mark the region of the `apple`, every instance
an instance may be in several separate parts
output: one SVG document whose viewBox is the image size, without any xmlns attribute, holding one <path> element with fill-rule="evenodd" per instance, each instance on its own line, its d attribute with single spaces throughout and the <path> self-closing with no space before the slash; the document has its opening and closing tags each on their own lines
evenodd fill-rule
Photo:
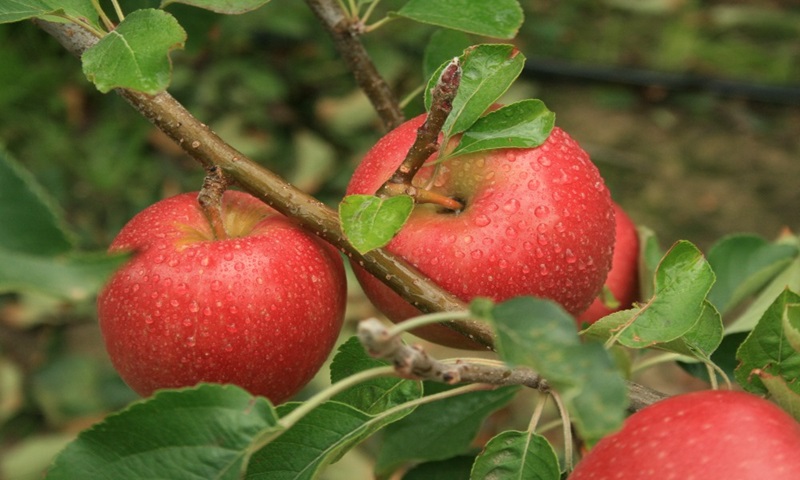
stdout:
<svg viewBox="0 0 800 480">
<path fill-rule="evenodd" d="M 709 390 L 678 395 L 661 401 L 643 409 L 628 418 L 621 430 L 599 441 L 577 465 L 569 479 L 574 480 L 645 480 L 649 479 L 668 480 L 795 480 L 800 478 L 800 425 L 789 415 L 774 404 L 752 394 L 735 391 L 713 391 Z"/>
<path fill-rule="evenodd" d="M 567 133 L 556 127 L 542 146 L 525 149 L 500 149 L 451 158 L 440 164 L 438 173 L 432 178 L 435 168 L 430 161 L 414 176 L 414 185 L 460 201 L 464 206 L 460 212 L 429 204 L 417 204 L 405 225 L 385 248 L 402 257 L 442 287 L 465 301 L 481 296 L 500 301 L 524 294 L 552 299 L 573 314 L 579 314 L 587 308 L 600 291 L 611 265 L 615 236 L 614 213 L 609 193 L 597 169 L 587 154 Z M 404 123 L 379 140 L 356 168 L 347 189 L 346 194 L 374 194 L 403 161 L 425 117 L 421 115 Z M 376 278 L 354 264 L 356 275 L 369 300 L 392 321 L 399 322 L 421 313 Z M 417 335 L 437 343 L 458 348 L 481 348 L 476 344 L 440 324 L 413 331 Z M 449 147 L 454 148 L 455 138 Z"/>
<path fill-rule="evenodd" d="M 617 203 L 613 202 L 616 225 L 615 233 L 616 239 L 611 268 L 605 281 L 605 289 L 612 295 L 615 302 L 613 307 L 608 305 L 602 295 L 594 300 L 590 307 L 578 317 L 578 324 L 592 324 L 601 318 L 614 312 L 630 308 L 638 298 L 639 292 L 638 263 L 639 259 L 639 239 L 636 226 L 627 214 Z"/>
<path fill-rule="evenodd" d="M 139 213 L 123 228 L 110 247 L 110 252 L 131 251 L 134 256 L 111 277 L 99 295 L 97 306 L 100 327 L 110 359 L 124 381 L 144 397 L 158 389 L 183 387 L 205 382 L 236 384 L 277 404 L 293 396 L 314 376 L 331 351 L 342 325 L 346 300 L 346 280 L 342 258 L 334 249 L 254 197 L 236 190 L 224 193 L 222 216 L 228 238 L 215 239 L 210 223 L 198 204 L 196 192 L 183 194 L 158 202 Z"/>
</svg>

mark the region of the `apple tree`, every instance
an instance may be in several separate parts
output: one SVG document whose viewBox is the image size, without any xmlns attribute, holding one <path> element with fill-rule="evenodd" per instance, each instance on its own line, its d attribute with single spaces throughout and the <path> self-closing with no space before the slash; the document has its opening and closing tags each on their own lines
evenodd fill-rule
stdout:
<svg viewBox="0 0 800 480">
<path fill-rule="evenodd" d="M 772 241 L 748 233 L 725 236 L 705 252 L 686 239 L 663 248 L 652 230 L 634 225 L 610 193 L 595 165 L 541 100 L 506 96 L 527 60 L 513 40 L 524 20 L 519 1 L 409 0 L 395 2 L 307 0 L 302 7 L 314 16 L 339 56 L 335 68 L 346 69 L 370 103 L 385 136 L 365 149 L 366 155 L 335 202 L 323 202 L 262 165 L 214 131 L 169 92 L 174 75 L 171 57 L 205 27 L 190 26 L 194 13 L 246 16 L 267 7 L 279 23 L 284 2 L 263 0 L 170 0 L 142 8 L 115 0 L 7 0 L 0 3 L 0 21 L 45 31 L 100 93 L 114 93 L 108 101 L 129 105 L 125 116 L 143 117 L 193 161 L 198 193 L 175 196 L 142 210 L 120 233 L 108 253 L 80 249 L 47 191 L 10 152 L 0 152 L 0 292 L 34 292 L 76 304 L 100 297 L 94 310 L 118 374 L 142 397 L 87 427 L 59 452 L 46 472 L 46 479 L 143 478 L 326 478 L 344 456 L 364 448 L 375 478 L 540 478 L 638 478 L 647 467 L 652 478 L 685 478 L 700 470 L 705 478 L 731 478 L 731 472 L 769 478 L 800 478 L 796 452 L 800 445 L 798 367 L 800 339 L 800 239 L 789 231 Z M 382 76 L 378 51 L 362 40 L 391 21 L 427 25 L 433 33 L 426 50 L 417 55 L 423 86 L 396 92 Z M 698 393 L 672 396 L 631 380 L 635 371 L 663 362 L 674 362 L 709 387 Z M 359 285 L 382 315 L 342 329 L 346 288 Z M 511 403 L 530 401 L 524 419 L 493 429 L 492 420 Z M 408 95 L 424 112 L 408 121 L 400 97 Z M 302 390 L 314 374 L 328 376 L 323 386 Z M 703 449 L 723 442 L 712 458 Z M 749 436 L 750 448 L 734 441 Z"/>
</svg>

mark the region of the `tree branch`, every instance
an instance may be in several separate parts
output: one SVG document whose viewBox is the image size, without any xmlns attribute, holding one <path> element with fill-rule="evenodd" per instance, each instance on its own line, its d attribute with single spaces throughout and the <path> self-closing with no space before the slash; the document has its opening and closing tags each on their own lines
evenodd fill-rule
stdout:
<svg viewBox="0 0 800 480">
<path fill-rule="evenodd" d="M 216 166 L 239 186 L 341 250 L 352 260 L 382 281 L 423 312 L 446 311 L 463 311 L 468 307 L 459 298 L 444 290 L 402 259 L 380 248 L 362 255 L 352 247 L 344 235 L 336 212 L 306 193 L 291 185 L 274 173 L 259 165 L 225 142 L 208 127 L 193 116 L 166 91 L 152 96 L 126 89 L 116 89 L 118 93 L 158 128 L 171 138 L 187 153 L 207 168 Z M 79 55 L 96 42 L 97 38 L 76 25 L 37 21 L 41 28 L 52 35 L 70 52 Z M 493 333 L 484 323 L 474 322 L 444 322 L 447 326 L 489 349 L 493 344 Z"/>
<path fill-rule="evenodd" d="M 404 120 L 404 115 L 394 94 L 376 68 L 359 38 L 360 32 L 358 24 L 351 21 L 345 14 L 335 0 L 306 0 L 309 7 L 315 14 L 327 30 L 333 41 L 336 49 L 353 75 L 357 84 L 369 98 L 380 117 L 386 130 L 390 130 L 400 125 Z"/>
</svg>

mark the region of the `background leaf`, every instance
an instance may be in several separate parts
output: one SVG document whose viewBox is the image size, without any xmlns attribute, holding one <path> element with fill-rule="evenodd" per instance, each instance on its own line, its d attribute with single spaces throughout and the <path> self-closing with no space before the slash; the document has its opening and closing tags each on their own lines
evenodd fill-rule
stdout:
<svg viewBox="0 0 800 480">
<path fill-rule="evenodd" d="M 35 255 L 51 255 L 68 252 L 73 246 L 73 239 L 71 234 L 67 232 L 60 212 L 42 188 L 28 172 L 4 151 L 0 149 L 0 226 L 0 250 Z"/>
<path fill-rule="evenodd" d="M 307 414 L 288 430 L 253 455 L 245 479 L 281 480 L 286 479 L 300 480 L 317 478 L 317 474 L 327 465 L 337 460 L 345 453 L 364 439 L 390 423 L 398 420 L 408 414 L 413 408 L 393 410 L 389 413 L 371 416 L 351 406 L 330 400 L 322 404 Z M 278 410 L 282 417 L 299 404 L 296 403 L 281 405 Z"/>
<path fill-rule="evenodd" d="M 741 314 L 737 315 L 733 321 L 726 327 L 726 333 L 744 332 L 752 330 L 758 323 L 776 299 L 787 289 L 796 292 L 800 292 L 800 256 L 796 257 L 767 284 Z"/>
<path fill-rule="evenodd" d="M 523 15 L 522 10 L 517 0 L 492 0 L 491 5 L 467 0 L 409 0 L 395 15 L 405 17 L 416 21 L 491 37 L 509 39 L 514 37 L 523 21 Z"/>
<path fill-rule="evenodd" d="M 6 0 L 0 3 L 0 23 L 8 23 L 20 21 L 54 12 L 56 9 L 52 7 L 48 1 L 44 0 Z"/>
<path fill-rule="evenodd" d="M 339 204 L 339 212 L 343 230 L 349 242 L 360 252 L 364 253 L 387 244 L 403 226 L 411 213 L 414 203 L 411 197 L 404 195 L 396 196 L 384 199 L 373 195 L 349 195 Z"/>
<path fill-rule="evenodd" d="M 405 463 L 420 461 L 442 460 L 464 453 L 469 447 L 483 422 L 489 414 L 507 404 L 518 390 L 517 386 L 471 392 L 420 406 L 411 414 L 403 419 L 387 427 L 383 444 L 377 460 L 376 471 L 377 475 L 386 475 Z M 441 384 L 425 382 L 426 395 L 452 388 Z"/>
<path fill-rule="evenodd" d="M 783 331 L 783 319 L 787 306 L 800 302 L 800 296 L 786 289 L 766 311 L 756 326 L 741 345 L 737 353 L 740 364 L 735 371 L 736 381 L 746 390 L 760 395 L 769 392 L 757 373 L 762 373 L 786 379 L 790 388 L 796 393 L 800 394 L 800 386 L 796 380 L 800 375 L 800 352 L 792 348 Z"/>
<path fill-rule="evenodd" d="M 163 0 L 161 6 L 163 8 L 174 3 L 179 3 L 201 8 L 223 14 L 240 14 L 257 9 L 271 0 Z"/>
<path fill-rule="evenodd" d="M 576 331 L 573 317 L 556 304 L 550 301 L 529 297 L 519 297 L 496 305 L 491 311 L 491 320 L 497 336 L 496 342 L 497 350 L 503 360 L 513 365 L 527 366 L 542 375 L 561 396 L 570 411 L 571 419 L 584 439 L 592 443 L 621 425 L 627 403 L 627 388 L 609 353 L 598 342 L 581 343 Z"/>
<path fill-rule="evenodd" d="M 366 413 L 373 415 L 422 396 L 422 382 L 403 379 L 392 376 L 388 376 L 363 382 L 352 388 L 335 396 L 334 400 L 350 405 Z M 389 365 L 388 362 L 370 357 L 356 337 L 352 337 L 339 347 L 338 351 L 331 363 L 331 382 L 335 383 L 358 372 L 372 368 Z"/>
<path fill-rule="evenodd" d="M 507 148 L 532 148 L 541 145 L 548 137 L 555 123 L 555 114 L 548 109 L 541 100 L 530 99 L 514 103 L 493 111 L 478 119 L 463 134 L 455 150 L 451 152 L 451 156 L 473 153 L 480 151 Z"/>
<path fill-rule="evenodd" d="M 195 478 L 238 479 L 247 456 L 247 449 L 257 436 L 271 429 L 277 428 L 277 417 L 270 403 L 262 397 L 255 397 L 238 387 L 206 384 L 187 390 L 167 390 L 156 393 L 154 397 L 138 403 L 119 413 L 111 415 L 90 429 L 85 431 L 59 455 L 46 478 L 50 480 L 86 480 L 115 478 L 138 479 L 165 478 Z"/>
<path fill-rule="evenodd" d="M 174 17 L 162 10 L 150 9 L 132 11 L 117 27 L 84 53 L 82 57 L 83 70 L 88 79 L 93 82 L 100 91 L 104 93 L 118 87 L 131 89 L 150 94 L 154 94 L 166 89 L 170 82 L 172 70 L 168 52 L 176 48 L 182 48 L 186 39 L 186 33 Z"/>
<path fill-rule="evenodd" d="M 761 237 L 754 235 L 739 234 L 725 237 L 714 245 L 709 251 L 708 260 L 718 279 L 709 294 L 709 299 L 723 314 L 760 289 L 766 284 L 780 271 L 785 268 L 798 253 L 797 245 L 769 243 Z"/>
<path fill-rule="evenodd" d="M 504 431 L 490 440 L 476 459 L 469 479 L 476 480 L 503 480 L 508 479 L 545 480 L 559 480 L 561 475 L 558 458 L 550 443 L 543 437 L 532 432 L 510 431 Z"/>
</svg>

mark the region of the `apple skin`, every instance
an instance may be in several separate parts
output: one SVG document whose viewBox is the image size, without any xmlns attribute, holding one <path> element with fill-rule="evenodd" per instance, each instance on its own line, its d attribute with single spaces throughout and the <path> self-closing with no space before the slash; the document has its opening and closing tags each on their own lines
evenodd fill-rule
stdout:
<svg viewBox="0 0 800 480">
<path fill-rule="evenodd" d="M 610 308 L 604 303 L 602 298 L 595 298 L 589 308 L 578 317 L 578 324 L 592 324 L 601 318 L 614 312 L 630 308 L 634 301 L 638 300 L 639 292 L 638 264 L 639 260 L 639 239 L 636 225 L 622 208 L 614 201 L 615 218 L 616 222 L 615 234 L 616 238 L 611 268 L 605 281 L 605 285 L 619 304 L 614 308 Z"/>
<path fill-rule="evenodd" d="M 405 225 L 385 248 L 399 255 L 451 293 L 466 301 L 480 296 L 502 301 L 516 296 L 529 295 L 553 299 L 573 314 L 579 314 L 587 308 L 600 291 L 611 264 L 614 244 L 614 214 L 609 193 L 597 169 L 584 150 L 560 128 L 555 128 L 542 146 L 528 149 L 502 149 L 457 157 L 443 162 L 430 190 L 463 201 L 466 208 L 457 213 L 432 205 L 417 205 Z M 346 194 L 374 194 L 403 161 L 425 117 L 421 115 L 403 124 L 383 137 L 366 155 L 355 171 Z M 420 314 L 419 310 L 355 264 L 356 277 L 371 302 L 392 321 L 399 322 Z M 474 349 L 481 347 L 440 324 L 413 330 L 415 335 L 446 346 Z M 426 185 L 435 167 L 427 164 L 415 175 L 414 185 Z"/>
<path fill-rule="evenodd" d="M 577 465 L 568 480 L 600 480 L 604 479 L 627 480 L 734 480 L 800 480 L 800 424 L 774 404 L 752 394 L 735 391 L 700 391 L 671 397 L 645 408 L 628 418 L 620 431 L 599 441 Z"/>
<path fill-rule="evenodd" d="M 201 382 L 236 384 L 277 404 L 293 396 L 315 375 L 333 348 L 343 322 L 346 299 L 346 281 L 343 262 L 338 252 L 254 197 L 239 191 L 227 191 L 223 198 L 223 216 L 229 238 L 215 241 L 208 221 L 199 206 L 196 192 L 183 194 L 159 202 L 140 212 L 123 228 L 110 247 L 110 252 L 133 251 L 132 259 L 113 275 L 98 297 L 98 317 L 108 354 L 123 380 L 140 395 L 147 396 L 158 389 L 191 386 Z"/>
</svg>

